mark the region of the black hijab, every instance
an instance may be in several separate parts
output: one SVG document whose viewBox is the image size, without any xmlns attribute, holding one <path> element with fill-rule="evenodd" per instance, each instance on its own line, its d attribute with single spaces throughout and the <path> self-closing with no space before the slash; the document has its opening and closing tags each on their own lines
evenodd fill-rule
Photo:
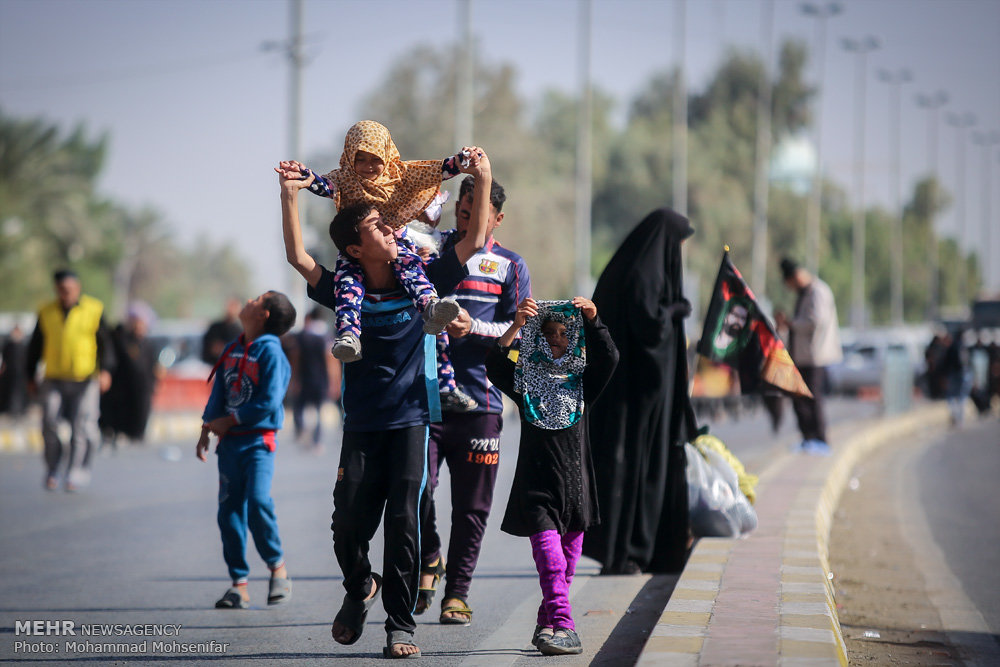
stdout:
<svg viewBox="0 0 1000 667">
<path fill-rule="evenodd" d="M 593 299 L 619 350 L 621 360 L 606 390 L 588 413 L 602 524 L 586 532 L 583 553 L 603 563 L 605 573 L 644 571 L 668 572 L 681 570 L 685 561 L 688 529 L 684 442 L 696 427 L 687 392 L 687 363 L 683 319 L 691 310 L 683 295 L 681 242 L 694 233 L 688 219 L 667 207 L 650 212 L 625 239 L 598 280 Z"/>
</svg>

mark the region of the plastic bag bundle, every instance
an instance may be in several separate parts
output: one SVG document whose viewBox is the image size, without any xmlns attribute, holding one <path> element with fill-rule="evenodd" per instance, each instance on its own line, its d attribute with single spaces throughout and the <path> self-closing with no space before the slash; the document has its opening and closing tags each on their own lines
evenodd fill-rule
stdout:
<svg viewBox="0 0 1000 667">
<path fill-rule="evenodd" d="M 725 445 L 719 438 L 706 432 L 695 438 L 692 444 L 705 456 L 709 450 L 714 450 L 724 457 L 727 462 L 735 472 L 739 480 L 739 488 L 752 505 L 756 501 L 755 488 L 758 482 L 758 476 L 748 473 L 742 463 Z"/>
<path fill-rule="evenodd" d="M 691 531 L 695 537 L 737 537 L 753 530 L 757 525 L 757 515 L 746 496 L 740 489 L 739 476 L 723 454 L 708 448 L 704 454 L 692 444 L 686 444 L 687 466 L 686 471 Z"/>
</svg>

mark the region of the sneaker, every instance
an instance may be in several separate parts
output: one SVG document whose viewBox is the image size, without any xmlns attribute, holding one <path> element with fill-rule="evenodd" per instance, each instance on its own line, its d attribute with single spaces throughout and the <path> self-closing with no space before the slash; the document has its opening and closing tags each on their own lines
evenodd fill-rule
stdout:
<svg viewBox="0 0 1000 667">
<path fill-rule="evenodd" d="M 825 441 L 817 439 L 807 439 L 802 444 L 802 451 L 810 454 L 822 456 L 830 456 L 832 452 L 830 446 Z"/>
<path fill-rule="evenodd" d="M 479 406 L 478 402 L 469 396 L 460 388 L 445 392 L 441 392 L 440 397 L 442 410 L 447 412 L 464 413 L 473 411 Z"/>
<path fill-rule="evenodd" d="M 574 630 L 563 628 L 556 628 L 552 636 L 547 639 L 540 637 L 538 642 L 537 647 L 542 654 L 547 656 L 558 655 L 562 655 L 579 654 L 583 652 L 582 644 L 577 634 Z"/>
<path fill-rule="evenodd" d="M 447 325 L 458 316 L 460 309 L 459 305 L 451 296 L 443 299 L 432 299 L 422 314 L 424 320 L 423 331 L 428 334 L 436 335 L 442 332 Z"/>
<path fill-rule="evenodd" d="M 531 641 L 531 644 L 538 647 L 541 642 L 550 640 L 553 636 L 553 628 L 539 625 L 536 625 Z"/>
<path fill-rule="evenodd" d="M 362 359 L 360 338 L 352 333 L 346 333 L 338 336 L 332 349 L 333 356 L 343 363 L 349 363 Z"/>
</svg>

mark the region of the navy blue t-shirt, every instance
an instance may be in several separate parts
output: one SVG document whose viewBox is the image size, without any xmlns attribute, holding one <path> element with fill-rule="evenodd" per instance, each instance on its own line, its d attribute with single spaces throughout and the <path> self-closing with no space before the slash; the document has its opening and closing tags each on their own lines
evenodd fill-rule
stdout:
<svg viewBox="0 0 1000 667">
<path fill-rule="evenodd" d="M 437 377 L 435 337 L 423 333 L 423 319 L 401 288 L 384 292 L 367 291 L 362 305 L 361 322 L 362 360 L 343 365 L 344 431 L 379 431 L 403 428 L 441 420 Z M 450 294 L 469 272 L 459 263 L 454 251 L 450 250 L 425 268 L 426 275 L 435 286 L 440 296 Z M 310 298 L 331 309 L 335 309 L 334 274 L 321 265 L 322 275 L 315 288 L 309 286 L 307 293 Z"/>
</svg>

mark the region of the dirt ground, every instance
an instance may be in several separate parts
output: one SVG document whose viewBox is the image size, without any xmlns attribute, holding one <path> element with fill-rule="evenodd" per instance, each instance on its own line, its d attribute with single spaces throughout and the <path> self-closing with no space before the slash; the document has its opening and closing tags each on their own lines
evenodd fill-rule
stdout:
<svg viewBox="0 0 1000 667">
<path fill-rule="evenodd" d="M 895 513 L 898 476 L 892 474 L 900 452 L 897 447 L 885 447 L 854 470 L 852 483 L 843 492 L 831 532 L 830 555 L 838 613 L 851 665 L 962 665 L 958 652 L 948 644 L 939 615 L 925 592 L 924 581 L 917 568 L 910 545 L 902 533 Z"/>
</svg>

